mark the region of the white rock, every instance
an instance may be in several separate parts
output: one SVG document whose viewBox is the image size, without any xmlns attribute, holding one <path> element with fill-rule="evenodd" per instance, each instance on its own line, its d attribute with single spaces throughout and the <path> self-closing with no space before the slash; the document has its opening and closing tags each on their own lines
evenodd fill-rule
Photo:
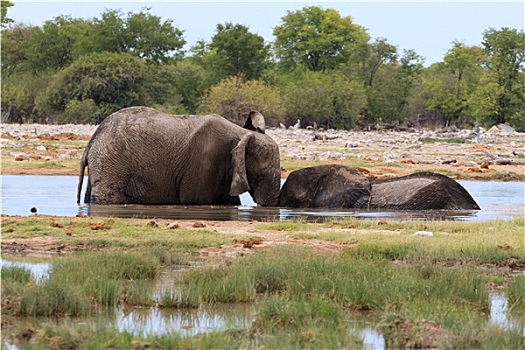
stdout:
<svg viewBox="0 0 525 350">
<path fill-rule="evenodd" d="M 414 233 L 413 236 L 417 236 L 432 237 L 434 236 L 432 232 L 426 231 L 418 231 Z"/>
<path fill-rule="evenodd" d="M 37 147 L 36 150 L 40 152 L 46 152 L 47 150 L 48 149 L 44 146 L 41 145 Z"/>
</svg>

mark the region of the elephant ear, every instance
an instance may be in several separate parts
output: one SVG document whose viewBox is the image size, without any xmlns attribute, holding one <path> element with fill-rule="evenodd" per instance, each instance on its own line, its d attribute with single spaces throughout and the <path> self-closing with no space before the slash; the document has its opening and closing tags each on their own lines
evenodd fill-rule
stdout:
<svg viewBox="0 0 525 350">
<path fill-rule="evenodd" d="M 249 134 L 244 135 L 235 148 L 231 151 L 232 159 L 232 180 L 229 192 L 230 196 L 237 196 L 251 189 L 249 185 L 246 172 L 246 150 L 249 144 L 255 136 L 251 133 L 247 133 Z"/>
<path fill-rule="evenodd" d="M 261 133 L 265 134 L 265 121 L 264 116 L 260 113 L 256 111 L 252 110 L 249 114 L 247 119 L 244 125 L 243 124 L 243 128 Z"/>
</svg>

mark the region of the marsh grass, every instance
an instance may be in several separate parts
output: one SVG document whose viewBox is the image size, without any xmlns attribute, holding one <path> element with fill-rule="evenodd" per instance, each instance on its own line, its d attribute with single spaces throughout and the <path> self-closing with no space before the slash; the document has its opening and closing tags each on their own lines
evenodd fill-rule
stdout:
<svg viewBox="0 0 525 350">
<path fill-rule="evenodd" d="M 15 266 L 2 266 L 1 271 L 1 277 L 3 281 L 10 281 L 20 283 L 26 283 L 30 282 L 32 278 L 31 274 L 29 270 L 23 267 Z"/>
<path fill-rule="evenodd" d="M 419 267 L 400 266 L 390 263 L 392 259 L 390 255 L 375 258 L 358 253 L 336 256 L 317 254 L 307 249 L 290 248 L 277 248 L 254 255 L 220 268 L 201 269 L 187 272 L 181 279 L 180 293 L 181 305 L 196 307 L 202 303 L 252 302 L 260 295 L 281 295 L 293 300 L 301 299 L 319 298 L 333 302 L 343 307 L 363 311 L 371 310 L 382 311 L 388 306 L 405 304 L 405 300 L 438 300 L 456 297 L 467 301 L 479 310 L 488 310 L 488 298 L 483 278 L 472 269 L 462 270 L 452 270 L 437 266 Z"/>
<path fill-rule="evenodd" d="M 49 273 L 49 277 L 40 283 L 36 283 L 32 278 L 14 278 L 15 274 L 12 268 L 7 269 L 8 278 L 2 281 L 2 312 L 14 316 L 49 316 L 66 315 L 77 316 L 90 314 L 99 308 L 115 307 L 119 302 L 125 302 L 131 305 L 140 305 L 147 306 L 152 305 L 151 294 L 152 290 L 151 282 L 158 274 L 162 266 L 157 257 L 141 253 L 117 252 L 94 252 L 65 257 L 55 262 Z"/>
<path fill-rule="evenodd" d="M 521 313 L 521 315 L 525 317 L 525 277 L 523 274 L 512 279 L 507 288 L 507 295 L 509 307 L 510 311 Z"/>
</svg>

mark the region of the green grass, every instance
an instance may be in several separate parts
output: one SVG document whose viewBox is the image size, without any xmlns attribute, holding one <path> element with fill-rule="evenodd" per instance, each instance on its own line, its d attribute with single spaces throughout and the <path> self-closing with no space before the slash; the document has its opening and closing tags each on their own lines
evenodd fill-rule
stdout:
<svg viewBox="0 0 525 350">
<path fill-rule="evenodd" d="M 462 144 L 467 143 L 467 139 L 463 138 L 421 138 L 420 141 L 422 141 L 424 143 L 443 143 Z"/>
<path fill-rule="evenodd" d="M 2 272 L 8 277 L 2 281 L 2 313 L 14 316 L 52 316 L 69 315 L 74 316 L 87 315 L 100 308 L 114 307 L 119 303 L 124 301 L 130 305 L 152 305 L 151 294 L 151 281 L 156 278 L 162 266 L 158 258 L 142 253 L 114 252 L 94 252 L 68 256 L 58 260 L 54 263 L 47 279 L 39 283 L 19 272 L 19 268 L 13 267 L 2 268 Z"/>
</svg>

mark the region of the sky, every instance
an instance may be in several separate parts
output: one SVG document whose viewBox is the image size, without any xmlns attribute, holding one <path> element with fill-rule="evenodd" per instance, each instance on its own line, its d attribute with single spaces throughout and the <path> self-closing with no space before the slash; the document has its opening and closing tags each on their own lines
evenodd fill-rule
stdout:
<svg viewBox="0 0 525 350">
<path fill-rule="evenodd" d="M 400 54 L 409 49 L 424 57 L 426 66 L 441 61 L 455 40 L 468 45 L 481 45 L 484 31 L 490 28 L 500 29 L 505 26 L 523 31 L 525 7 L 523 0 L 503 1 L 450 1 L 432 2 L 423 0 L 403 1 L 295 1 L 291 2 L 259 1 L 248 2 L 236 1 L 191 2 L 175 1 L 158 1 L 154 2 L 122 0 L 112 1 L 41 1 L 11 0 L 15 5 L 8 10 L 8 16 L 16 22 L 40 26 L 46 21 L 60 15 L 69 15 L 75 18 L 91 19 L 98 16 L 107 9 L 119 9 L 124 12 L 138 12 L 148 6 L 151 13 L 165 20 L 172 20 L 174 25 L 183 31 L 187 50 L 200 39 L 209 42 L 216 30 L 216 24 L 230 22 L 247 26 L 251 32 L 261 35 L 268 42 L 274 42 L 273 28 L 281 24 L 281 19 L 289 11 L 297 11 L 306 6 L 318 6 L 336 9 L 342 17 L 350 16 L 353 22 L 366 28 L 372 39 L 381 37 L 397 47 Z"/>
</svg>

